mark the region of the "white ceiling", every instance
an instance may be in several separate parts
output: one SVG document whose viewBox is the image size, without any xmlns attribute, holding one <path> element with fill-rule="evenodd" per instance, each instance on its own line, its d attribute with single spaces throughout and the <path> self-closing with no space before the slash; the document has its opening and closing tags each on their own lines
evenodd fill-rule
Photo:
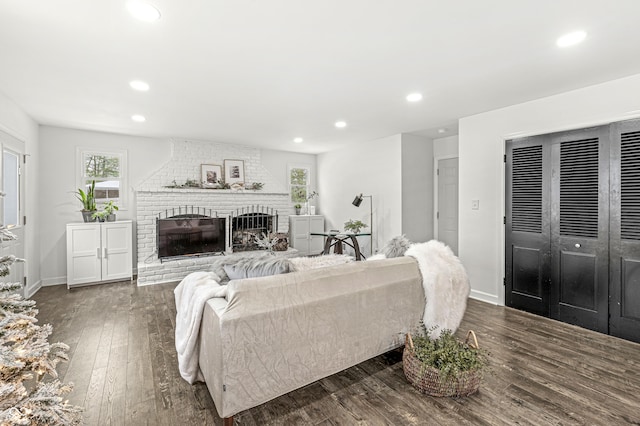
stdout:
<svg viewBox="0 0 640 426">
<path fill-rule="evenodd" d="M 370 140 L 406 131 L 438 138 L 456 132 L 458 118 L 633 74 L 640 73 L 640 0 L 315 0 L 148 0 L 162 11 L 162 19 L 153 23 L 138 22 L 127 13 L 124 0 L 0 0 L 0 90 L 41 124 L 156 137 L 176 137 L 244 144 L 276 149 L 316 153 L 334 149 L 347 143 Z M 584 43 L 564 50 L 555 46 L 557 36 L 581 28 L 590 34 Z M 140 78 L 152 85 L 148 93 L 133 92 L 127 82 Z M 418 90 L 425 98 L 418 104 L 408 104 L 404 96 Z M 145 124 L 132 122 L 132 113 L 147 116 Z M 346 129 L 336 129 L 332 124 L 340 119 L 349 123 Z M 304 137 L 305 143 L 293 144 L 293 137 Z M 439 134 L 434 129 L 448 127 L 449 133 Z"/>
</svg>

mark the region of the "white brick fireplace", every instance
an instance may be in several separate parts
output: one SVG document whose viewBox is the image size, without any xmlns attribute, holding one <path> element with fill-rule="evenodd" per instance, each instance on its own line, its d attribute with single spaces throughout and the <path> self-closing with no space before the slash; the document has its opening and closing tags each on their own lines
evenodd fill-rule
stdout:
<svg viewBox="0 0 640 426">
<path fill-rule="evenodd" d="M 240 208 L 259 205 L 273 208 L 279 213 L 278 232 L 288 232 L 288 216 L 294 212 L 288 191 L 281 184 L 277 183 L 268 171 L 261 165 L 260 150 L 256 148 L 218 143 L 177 140 L 173 142 L 171 159 L 145 180 L 135 191 L 137 208 L 137 227 L 138 285 L 145 285 L 178 281 L 192 271 L 207 270 L 212 261 L 212 257 L 196 257 L 160 262 L 156 252 L 156 219 L 160 213 L 170 209 L 177 209 L 191 206 L 211 209 L 223 217 Z M 223 165 L 224 159 L 243 160 L 245 169 L 245 183 L 260 182 L 264 184 L 262 191 L 238 190 L 165 188 L 175 180 L 178 184 L 182 184 L 188 179 L 200 181 L 200 164 L 212 164 Z"/>
</svg>

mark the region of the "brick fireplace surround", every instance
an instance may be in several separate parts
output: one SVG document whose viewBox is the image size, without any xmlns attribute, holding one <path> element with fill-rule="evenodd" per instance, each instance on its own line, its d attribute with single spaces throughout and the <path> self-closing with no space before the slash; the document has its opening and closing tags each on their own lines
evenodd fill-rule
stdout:
<svg viewBox="0 0 640 426">
<path fill-rule="evenodd" d="M 156 251 L 156 219 L 159 213 L 169 209 L 190 206 L 209 208 L 216 212 L 222 217 L 229 216 L 235 209 L 257 205 L 270 206 L 279 212 L 278 232 L 288 232 L 288 215 L 295 213 L 288 193 L 281 183 L 276 182 L 272 175 L 261 165 L 260 149 L 236 145 L 180 140 L 173 140 L 171 159 L 150 176 L 135 190 L 137 215 L 137 251 L 138 285 L 146 285 L 179 281 L 189 273 L 208 269 L 213 259 L 209 257 L 192 257 L 160 263 Z M 179 185 L 189 179 L 200 180 L 200 164 L 214 164 L 223 165 L 224 159 L 244 160 L 245 170 L 245 183 L 260 182 L 265 185 L 261 191 L 245 190 L 183 189 L 165 188 L 175 180 Z"/>
</svg>

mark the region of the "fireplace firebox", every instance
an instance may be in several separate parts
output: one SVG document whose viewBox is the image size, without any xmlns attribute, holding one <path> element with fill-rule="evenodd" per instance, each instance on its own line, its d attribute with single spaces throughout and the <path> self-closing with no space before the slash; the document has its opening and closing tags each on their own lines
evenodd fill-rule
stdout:
<svg viewBox="0 0 640 426">
<path fill-rule="evenodd" d="M 220 217 L 209 209 L 205 209 L 194 207 L 185 207 L 183 208 L 167 210 L 157 218 L 157 230 L 156 241 L 159 261 L 188 256 L 196 256 L 209 255 L 226 252 L 226 218 Z"/>
<path fill-rule="evenodd" d="M 257 241 L 264 237 L 270 237 L 273 233 L 277 232 L 278 226 L 278 216 L 277 211 L 269 207 L 255 205 L 239 209 L 232 213 L 231 220 L 231 244 L 234 252 L 241 251 L 250 251 L 262 249 Z"/>
<path fill-rule="evenodd" d="M 158 215 L 156 230 L 156 241 L 158 257 L 161 261 L 189 256 L 198 256 L 220 254 L 226 253 L 228 246 L 234 252 L 259 250 L 264 249 L 258 242 L 264 238 L 271 238 L 278 228 L 278 212 L 272 208 L 261 206 L 250 206 L 233 211 L 229 217 L 218 217 L 218 213 L 208 209 L 189 206 L 179 208 L 170 209 Z"/>
</svg>

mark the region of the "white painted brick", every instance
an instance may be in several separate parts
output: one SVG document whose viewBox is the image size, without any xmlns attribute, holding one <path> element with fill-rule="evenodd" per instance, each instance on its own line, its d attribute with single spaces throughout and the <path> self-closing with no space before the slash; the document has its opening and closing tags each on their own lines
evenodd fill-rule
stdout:
<svg viewBox="0 0 640 426">
<path fill-rule="evenodd" d="M 262 205 L 274 208 L 279 213 L 278 232 L 288 232 L 288 215 L 294 213 L 287 189 L 282 187 L 261 164 L 260 150 L 252 147 L 199 141 L 172 140 L 172 158 L 144 181 L 136 190 L 137 218 L 138 282 L 144 284 L 181 278 L 190 272 L 209 269 L 213 261 L 211 257 L 196 258 L 160 263 L 155 252 L 156 222 L 158 214 L 169 209 L 178 209 L 185 206 L 196 206 L 212 209 L 221 217 L 229 216 L 232 211 L 254 205 Z M 227 190 L 186 189 L 164 188 L 174 180 L 181 185 L 187 178 L 200 180 L 200 164 L 218 164 L 223 166 L 224 159 L 244 160 L 246 183 L 257 182 L 264 182 L 264 189 L 260 191 L 243 190 L 239 191 Z"/>
</svg>

